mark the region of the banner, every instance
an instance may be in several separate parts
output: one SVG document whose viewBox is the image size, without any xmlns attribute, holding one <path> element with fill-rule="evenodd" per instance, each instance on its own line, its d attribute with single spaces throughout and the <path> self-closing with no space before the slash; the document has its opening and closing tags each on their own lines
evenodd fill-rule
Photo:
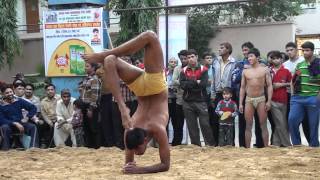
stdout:
<svg viewBox="0 0 320 180">
<path fill-rule="evenodd" d="M 187 15 L 181 14 L 172 14 L 168 16 L 168 30 L 169 28 L 168 35 L 168 60 L 173 57 L 177 59 L 180 64 L 178 54 L 180 50 L 187 49 L 188 36 L 187 33 L 188 26 L 187 21 Z M 160 15 L 159 17 L 158 26 L 158 30 L 159 38 L 164 56 L 164 58 L 166 57 L 166 30 L 165 15 Z M 167 61 L 164 59 L 164 63 L 165 62 Z"/>
<path fill-rule="evenodd" d="M 69 10 L 47 11 L 43 12 L 43 30 L 44 42 L 45 68 L 46 76 L 52 77 L 61 76 L 80 76 L 85 75 L 85 63 L 80 54 L 88 53 L 101 52 L 103 49 L 103 29 L 102 8 L 94 8 L 92 9 L 75 9 Z"/>
</svg>

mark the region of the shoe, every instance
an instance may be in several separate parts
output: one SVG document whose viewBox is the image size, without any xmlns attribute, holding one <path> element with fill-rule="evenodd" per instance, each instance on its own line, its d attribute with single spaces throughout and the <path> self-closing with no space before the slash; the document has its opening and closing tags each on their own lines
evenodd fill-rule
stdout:
<svg viewBox="0 0 320 180">
<path fill-rule="evenodd" d="M 41 144 L 40 147 L 40 149 L 46 149 L 47 147 L 47 145 L 45 144 Z"/>
</svg>

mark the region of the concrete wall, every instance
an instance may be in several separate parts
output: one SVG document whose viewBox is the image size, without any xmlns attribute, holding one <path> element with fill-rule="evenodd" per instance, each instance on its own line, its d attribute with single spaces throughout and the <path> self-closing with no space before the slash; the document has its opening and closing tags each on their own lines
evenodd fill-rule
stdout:
<svg viewBox="0 0 320 180">
<path fill-rule="evenodd" d="M 14 63 L 11 69 L 7 67 L 4 68 L 0 70 L 0 80 L 2 80 L 6 82 L 11 83 L 13 80 L 12 76 L 14 76 L 17 72 L 21 72 L 25 74 L 36 73 L 36 67 L 44 63 L 43 57 L 44 57 L 43 43 L 43 39 L 33 39 L 31 40 L 23 40 L 22 43 L 22 55 L 20 56 L 15 57 L 14 62 Z"/>
<path fill-rule="evenodd" d="M 227 42 L 231 43 L 233 47 L 233 51 L 232 56 L 236 58 L 242 58 L 241 46 L 243 43 L 249 41 L 253 43 L 261 52 L 262 57 L 265 57 L 267 53 L 271 50 L 277 50 L 284 51 L 286 42 L 293 41 L 295 40 L 295 24 L 287 22 L 285 23 L 280 23 L 258 24 L 242 25 L 224 26 L 220 27 L 220 32 L 218 32 L 215 38 L 210 41 L 209 46 L 212 50 L 214 52 L 218 55 L 218 51 L 220 43 Z"/>
</svg>

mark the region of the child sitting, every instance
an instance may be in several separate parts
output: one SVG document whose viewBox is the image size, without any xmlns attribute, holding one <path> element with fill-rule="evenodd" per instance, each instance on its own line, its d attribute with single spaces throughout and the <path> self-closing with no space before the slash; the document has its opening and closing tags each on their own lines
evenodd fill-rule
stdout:
<svg viewBox="0 0 320 180">
<path fill-rule="evenodd" d="M 232 89 L 226 86 L 223 90 L 223 100 L 219 101 L 216 108 L 215 112 L 220 116 L 219 125 L 219 139 L 218 146 L 234 145 L 234 119 L 238 114 L 237 106 L 235 101 L 231 100 L 232 96 Z"/>
</svg>

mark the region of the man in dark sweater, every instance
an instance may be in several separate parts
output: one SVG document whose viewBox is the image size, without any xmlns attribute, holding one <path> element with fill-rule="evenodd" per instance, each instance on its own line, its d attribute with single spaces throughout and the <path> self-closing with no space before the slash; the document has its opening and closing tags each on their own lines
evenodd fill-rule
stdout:
<svg viewBox="0 0 320 180">
<path fill-rule="evenodd" d="M 26 101 L 21 98 L 15 98 L 14 96 L 13 89 L 9 86 L 4 86 L 1 90 L 3 97 L 3 102 L 0 106 L 0 118 L 1 134 L 3 138 L 2 147 L 3 150 L 8 150 L 10 147 L 10 138 L 12 134 L 16 132 L 20 134 L 25 134 L 31 137 L 30 147 L 38 147 L 38 135 L 36 126 L 33 124 L 28 122 L 29 118 L 32 119 L 37 112 L 36 107 L 32 104 Z M 28 112 L 24 118 L 23 112 L 27 112 Z"/>
<path fill-rule="evenodd" d="M 207 99 L 207 94 L 206 89 L 208 81 L 208 76 L 207 67 L 203 66 L 198 63 L 198 56 L 196 50 L 189 50 L 187 54 L 188 65 L 182 69 L 180 76 L 180 87 L 184 90 L 183 97 L 183 108 L 189 133 L 191 139 L 191 143 L 195 145 L 201 146 L 200 137 L 197 119 L 199 116 L 199 121 L 202 133 L 204 138 L 205 144 L 211 146 L 215 145 L 215 141 L 213 137 L 213 133 L 211 128 L 209 122 L 208 108 L 206 103 Z"/>
</svg>

